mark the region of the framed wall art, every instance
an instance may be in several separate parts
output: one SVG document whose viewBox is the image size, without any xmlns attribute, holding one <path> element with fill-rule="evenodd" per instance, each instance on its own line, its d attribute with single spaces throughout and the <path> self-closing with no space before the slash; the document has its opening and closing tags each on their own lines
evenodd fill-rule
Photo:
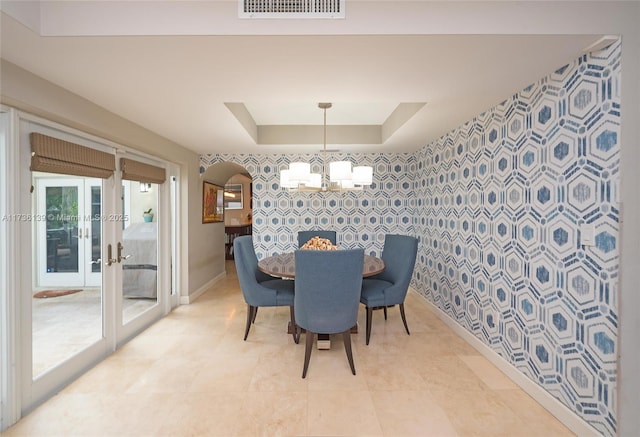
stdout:
<svg viewBox="0 0 640 437">
<path fill-rule="evenodd" d="M 224 200 L 224 205 L 225 209 L 243 209 L 243 188 L 242 184 L 226 184 L 224 192 L 225 197 Z"/>
<path fill-rule="evenodd" d="M 210 182 L 204 181 L 203 186 L 202 215 L 202 223 L 207 223 L 224 222 L 224 188 Z"/>
</svg>

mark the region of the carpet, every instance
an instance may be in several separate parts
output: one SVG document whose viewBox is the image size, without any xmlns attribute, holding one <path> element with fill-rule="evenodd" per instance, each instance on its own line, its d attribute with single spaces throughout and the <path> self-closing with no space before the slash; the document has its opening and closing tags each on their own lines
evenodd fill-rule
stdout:
<svg viewBox="0 0 640 437">
<path fill-rule="evenodd" d="M 57 297 L 71 294 L 76 293 L 82 291 L 82 289 L 65 289 L 63 290 L 45 290 L 37 292 L 32 296 L 35 298 L 46 298 Z"/>
</svg>

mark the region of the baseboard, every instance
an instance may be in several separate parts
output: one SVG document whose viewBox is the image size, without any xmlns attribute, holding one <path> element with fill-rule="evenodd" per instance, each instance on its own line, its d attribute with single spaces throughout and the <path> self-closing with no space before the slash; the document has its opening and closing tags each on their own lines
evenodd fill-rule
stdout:
<svg viewBox="0 0 640 437">
<path fill-rule="evenodd" d="M 226 271 L 224 271 L 218 275 L 210 280 L 194 292 L 186 296 L 180 296 L 180 304 L 185 305 L 189 304 L 195 301 L 199 297 L 203 294 L 218 281 L 226 277 Z"/>
<path fill-rule="evenodd" d="M 420 297 L 421 297 L 440 319 L 456 333 L 492 363 L 515 383 L 573 432 L 580 436 L 591 436 L 596 437 L 601 435 L 594 428 L 537 384 L 522 373 L 480 340 L 474 336 L 447 314 L 413 289 L 410 290 Z"/>
</svg>

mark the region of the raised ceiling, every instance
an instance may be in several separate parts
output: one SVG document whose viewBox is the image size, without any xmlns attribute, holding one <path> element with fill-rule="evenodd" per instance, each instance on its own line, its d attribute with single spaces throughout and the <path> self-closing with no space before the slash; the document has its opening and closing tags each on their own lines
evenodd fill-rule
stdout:
<svg viewBox="0 0 640 437">
<path fill-rule="evenodd" d="M 602 35 L 565 35 L 523 34 L 510 25 L 492 34 L 469 33 L 477 28 L 466 23 L 474 11 L 460 10 L 453 3 L 409 1 L 403 2 L 347 1 L 345 20 L 238 20 L 236 2 L 147 1 L 143 2 L 3 2 L 1 57 L 197 153 L 258 153 L 317 152 L 322 144 L 322 112 L 316 105 L 323 100 L 334 104 L 327 114 L 329 148 L 355 152 L 411 152 L 423 146 L 574 59 Z M 428 9 L 437 3 L 441 10 Z"/>
</svg>

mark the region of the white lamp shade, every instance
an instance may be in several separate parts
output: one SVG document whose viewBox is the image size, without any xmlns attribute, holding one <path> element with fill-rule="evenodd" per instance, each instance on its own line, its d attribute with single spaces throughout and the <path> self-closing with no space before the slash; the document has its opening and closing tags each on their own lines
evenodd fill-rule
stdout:
<svg viewBox="0 0 640 437">
<path fill-rule="evenodd" d="M 290 177 L 290 170 L 286 169 L 285 170 L 281 170 L 280 177 L 280 184 L 281 188 L 294 188 L 298 185 L 296 184 L 291 182 Z"/>
<path fill-rule="evenodd" d="M 317 188 L 321 188 L 322 184 L 322 175 L 319 173 L 311 173 L 310 176 L 310 181 L 306 184 L 308 187 Z"/>
<path fill-rule="evenodd" d="M 342 180 L 339 182 L 341 189 L 350 189 L 354 188 L 354 184 L 352 180 L 348 180 L 344 179 L 346 180 Z"/>
<path fill-rule="evenodd" d="M 289 167 L 289 178 L 291 182 L 296 184 L 309 182 L 310 178 L 310 164 L 302 162 L 292 162 Z"/>
<path fill-rule="evenodd" d="M 357 166 L 353 168 L 353 184 L 358 185 L 371 185 L 372 183 L 373 168 L 369 166 Z"/>
<path fill-rule="evenodd" d="M 330 162 L 330 181 L 339 181 L 350 180 L 352 179 L 351 166 L 351 162 L 347 161 L 339 161 L 335 162 Z"/>
</svg>

